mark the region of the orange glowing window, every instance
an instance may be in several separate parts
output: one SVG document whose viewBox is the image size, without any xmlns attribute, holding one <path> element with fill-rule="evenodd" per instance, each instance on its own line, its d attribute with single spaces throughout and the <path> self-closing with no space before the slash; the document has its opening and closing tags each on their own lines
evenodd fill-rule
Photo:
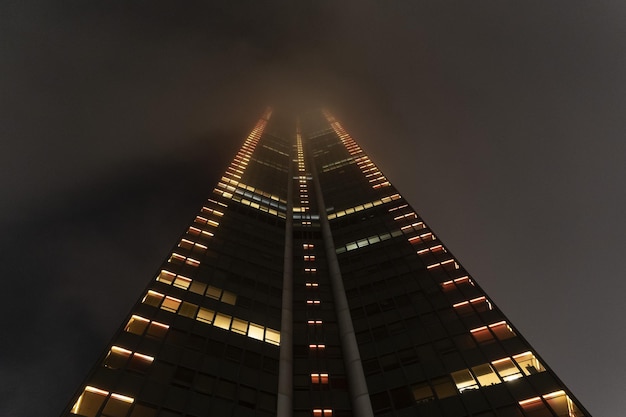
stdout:
<svg viewBox="0 0 626 417">
<path fill-rule="evenodd" d="M 309 320 L 308 319 L 307 324 L 312 325 L 317 325 L 322 324 L 322 320 Z"/>
<path fill-rule="evenodd" d="M 308 282 L 304 285 L 307 287 L 318 287 L 319 285 L 318 283 L 314 282 Z"/>
<path fill-rule="evenodd" d="M 313 255 L 306 255 L 303 257 L 304 261 L 315 261 L 315 256 Z"/>
<path fill-rule="evenodd" d="M 325 345 L 323 344 L 310 344 L 309 347 L 312 350 L 316 350 L 325 349 Z"/>
<path fill-rule="evenodd" d="M 317 305 L 321 304 L 321 301 L 319 300 L 307 300 L 307 304 L 310 305 Z"/>
<path fill-rule="evenodd" d="M 320 373 L 312 373 L 311 376 L 311 382 L 314 384 L 328 384 L 329 380 L 329 375 L 326 373 L 318 374 Z"/>
</svg>

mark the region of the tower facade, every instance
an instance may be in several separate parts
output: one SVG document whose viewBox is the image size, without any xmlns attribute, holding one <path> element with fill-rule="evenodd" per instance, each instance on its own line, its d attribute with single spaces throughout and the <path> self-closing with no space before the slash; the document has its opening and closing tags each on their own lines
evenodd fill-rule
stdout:
<svg viewBox="0 0 626 417">
<path fill-rule="evenodd" d="M 122 417 L 229 416 L 361 417 L 376 416 L 579 417 L 590 416 L 439 239 L 332 115 L 325 111 L 304 113 L 298 117 L 264 112 L 210 196 L 172 250 L 62 415 Z"/>
</svg>

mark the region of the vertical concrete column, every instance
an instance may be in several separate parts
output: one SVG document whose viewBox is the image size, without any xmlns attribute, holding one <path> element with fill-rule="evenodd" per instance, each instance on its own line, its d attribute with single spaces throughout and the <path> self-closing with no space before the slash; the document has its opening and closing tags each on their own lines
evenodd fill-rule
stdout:
<svg viewBox="0 0 626 417">
<path fill-rule="evenodd" d="M 279 369 L 278 385 L 277 408 L 277 417 L 291 417 L 293 413 L 293 163 L 293 146 L 289 158 L 288 180 L 287 189 L 287 205 L 285 231 L 282 301 L 282 308 L 280 338 Z"/>
<path fill-rule="evenodd" d="M 321 230 L 325 248 L 338 324 L 339 333 L 348 380 L 349 389 L 353 410 L 353 415 L 360 417 L 370 417 L 374 416 L 368 391 L 351 317 L 342 277 L 335 249 L 334 243 L 316 167 L 313 158 L 309 158 L 319 212 Z"/>
</svg>

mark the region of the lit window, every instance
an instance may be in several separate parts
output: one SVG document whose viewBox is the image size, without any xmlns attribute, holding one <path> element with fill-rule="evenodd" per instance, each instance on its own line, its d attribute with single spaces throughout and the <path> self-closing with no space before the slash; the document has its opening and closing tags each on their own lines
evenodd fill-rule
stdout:
<svg viewBox="0 0 626 417">
<path fill-rule="evenodd" d="M 497 372 L 504 381 L 511 381 L 522 377 L 520 370 L 516 367 L 511 358 L 504 358 L 491 363 Z"/>
<path fill-rule="evenodd" d="M 203 307 L 200 307 L 196 317 L 198 321 L 204 322 L 212 325 L 215 314 L 215 312 L 211 310 L 207 309 Z"/>
<path fill-rule="evenodd" d="M 307 300 L 307 304 L 312 305 L 317 305 L 321 303 L 321 301 L 319 300 Z"/>
<path fill-rule="evenodd" d="M 325 349 L 325 345 L 323 344 L 310 344 L 309 347 L 310 349 L 315 350 L 321 349 Z"/>
<path fill-rule="evenodd" d="M 165 283 L 169 285 L 171 285 L 174 280 L 176 276 L 176 274 L 170 272 L 165 270 L 162 270 L 157 278 L 157 281 Z"/>
<path fill-rule="evenodd" d="M 264 336 L 264 327 L 251 323 L 250 322 L 247 335 L 252 338 L 255 339 L 259 340 L 263 340 Z"/>
<path fill-rule="evenodd" d="M 150 320 L 144 318 L 136 315 L 132 315 L 124 330 L 127 332 L 139 335 L 143 335 L 144 331 L 149 326 Z"/>
<path fill-rule="evenodd" d="M 561 390 L 554 392 L 541 396 L 548 404 L 551 409 L 560 417 L 562 416 L 567 417 L 581 417 L 584 415 L 582 413 L 569 397 L 568 397 L 564 391 Z"/>
<path fill-rule="evenodd" d="M 161 309 L 172 312 L 177 312 L 179 307 L 180 307 L 181 301 L 181 300 L 168 296 L 166 296 L 161 306 Z"/>
<path fill-rule="evenodd" d="M 493 369 L 489 364 L 483 364 L 478 366 L 472 367 L 472 371 L 478 380 L 479 384 L 482 386 L 486 386 L 493 385 L 501 383 L 501 382 L 497 375 Z"/>
<path fill-rule="evenodd" d="M 87 417 L 95 417 L 100 414 L 98 412 L 104 403 L 104 408 L 101 414 L 112 417 L 125 417 L 134 401 L 134 399 L 130 397 L 115 393 L 111 393 L 91 386 L 86 386 L 83 392 L 75 404 L 72 408 L 71 413 Z"/>
<path fill-rule="evenodd" d="M 317 325 L 322 324 L 322 320 L 309 320 L 308 319 L 307 324 L 312 325 Z"/>
<path fill-rule="evenodd" d="M 131 351 L 117 346 L 112 346 L 104 361 L 104 366 L 108 368 L 115 369 L 119 369 L 123 368 L 130 357 L 132 353 Z"/>
<path fill-rule="evenodd" d="M 232 317 L 221 313 L 217 313 L 213 324 L 215 326 L 229 331 L 231 322 Z"/>
<path fill-rule="evenodd" d="M 331 417 L 333 414 L 333 410 L 331 409 L 313 409 L 313 416 L 316 417 Z"/>
<path fill-rule="evenodd" d="M 188 278 L 180 276 L 177 276 L 173 283 L 174 286 L 182 289 L 187 290 L 191 284 L 192 280 Z"/>
<path fill-rule="evenodd" d="M 489 325 L 490 330 L 494 333 L 499 340 L 504 340 L 510 338 L 517 336 L 516 335 L 510 326 L 504 321 Z"/>
<path fill-rule="evenodd" d="M 306 287 L 318 287 L 319 285 L 318 283 L 312 282 L 307 282 L 305 283 Z"/>
<path fill-rule="evenodd" d="M 476 381 L 468 369 L 463 369 L 465 370 L 458 371 L 451 374 L 454 381 L 459 392 L 462 392 L 466 390 L 473 389 L 478 389 L 478 385 Z"/>
<path fill-rule="evenodd" d="M 164 297 L 164 295 L 154 291 L 150 290 L 149 290 L 147 294 L 142 301 L 142 303 L 155 307 L 159 306 Z"/>
<path fill-rule="evenodd" d="M 280 333 L 276 330 L 266 328 L 265 335 L 265 341 L 272 344 L 277 345 L 281 344 L 280 343 Z"/>
<path fill-rule="evenodd" d="M 234 317 L 231 325 L 231 329 L 233 332 L 245 335 L 247 334 L 248 326 L 248 322 L 240 319 L 235 318 Z"/>
<path fill-rule="evenodd" d="M 328 384 L 329 378 L 328 374 L 326 373 L 318 374 L 320 373 L 312 373 L 311 376 L 311 382 L 314 384 Z"/>
<path fill-rule="evenodd" d="M 534 374 L 545 371 L 545 369 L 535 356 L 530 352 L 525 352 L 525 353 L 514 355 L 513 359 L 517 364 L 521 368 L 525 375 L 529 375 Z"/>
</svg>

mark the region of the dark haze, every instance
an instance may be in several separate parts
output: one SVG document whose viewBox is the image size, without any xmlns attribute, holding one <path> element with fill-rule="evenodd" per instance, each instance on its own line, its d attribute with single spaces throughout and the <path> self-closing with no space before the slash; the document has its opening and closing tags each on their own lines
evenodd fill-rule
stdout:
<svg viewBox="0 0 626 417">
<path fill-rule="evenodd" d="M 373 2 L 368 1 L 216 2 L 205 1 L 65 2 L 25 2 L 10 0 L 0 3 L 0 186 L 0 271 L 2 279 L 0 366 L 0 416 L 58 416 L 114 332 L 196 212 L 266 105 L 295 101 L 325 103 L 592 414 L 596 416 L 619 416 L 626 407 L 622 374 L 626 369 L 625 292 L 626 135 L 626 6 L 620 1 L 437 1 Z"/>
</svg>

